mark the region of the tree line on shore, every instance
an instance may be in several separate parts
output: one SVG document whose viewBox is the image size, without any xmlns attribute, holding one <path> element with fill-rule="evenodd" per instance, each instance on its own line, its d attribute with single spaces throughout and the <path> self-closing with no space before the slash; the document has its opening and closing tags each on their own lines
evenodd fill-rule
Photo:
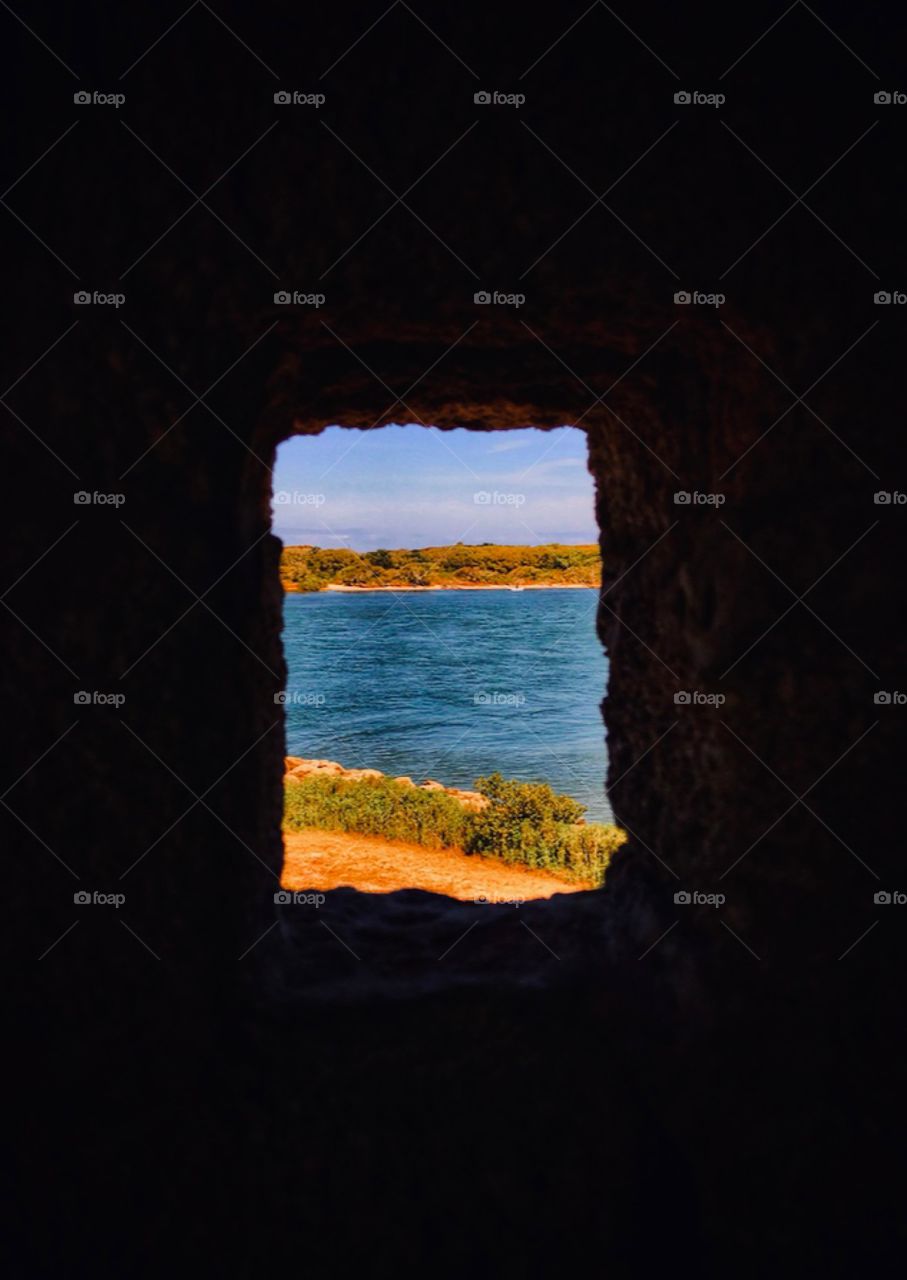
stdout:
<svg viewBox="0 0 907 1280">
<path fill-rule="evenodd" d="M 594 544 L 573 545 L 549 544 L 534 546 L 459 543 L 448 546 L 358 552 L 348 548 L 323 548 L 309 545 L 284 547 L 281 559 L 281 580 L 289 591 L 312 592 L 324 590 L 329 586 L 410 588 L 421 587 L 562 585 L 596 587 L 601 579 L 600 549 Z"/>
</svg>

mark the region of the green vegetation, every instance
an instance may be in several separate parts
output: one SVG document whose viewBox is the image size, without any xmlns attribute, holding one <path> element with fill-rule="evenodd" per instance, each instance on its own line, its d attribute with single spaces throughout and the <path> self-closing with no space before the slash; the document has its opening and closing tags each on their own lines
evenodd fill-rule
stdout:
<svg viewBox="0 0 907 1280">
<path fill-rule="evenodd" d="M 462 805 L 443 792 L 410 787 L 386 777 L 358 780 L 313 776 L 297 780 L 288 778 L 285 787 L 284 825 L 291 830 L 309 828 L 360 833 L 422 845 L 429 848 L 462 847 L 467 814 Z"/>
<path fill-rule="evenodd" d="M 385 777 L 352 781 L 331 777 L 310 777 L 286 782 L 284 824 L 290 831 L 311 828 L 375 835 L 434 848 L 456 848 L 532 868 L 552 871 L 574 880 L 602 884 L 610 858 L 627 837 L 615 826 L 581 823 L 585 807 L 573 799 L 556 794 L 548 785 L 508 780 L 496 773 L 476 781 L 477 790 L 490 801 L 486 809 L 472 812 L 444 792 L 422 790 Z"/>
<path fill-rule="evenodd" d="M 602 883 L 612 854 L 626 841 L 626 834 L 614 825 L 582 823 L 585 806 L 572 798 L 555 793 L 547 784 L 525 783 L 506 779 L 496 772 L 476 781 L 476 789 L 490 801 L 489 807 L 468 818 L 465 847 L 467 852 L 494 856 L 505 861 L 559 872 L 572 879 Z"/>
<path fill-rule="evenodd" d="M 285 547 L 281 559 L 281 577 L 286 590 L 309 592 L 322 590 L 330 586 L 407 588 L 418 587 L 569 585 L 595 587 L 602 576 L 598 546 L 552 544 L 536 546 L 468 545 L 460 543 L 450 546 L 394 550 L 383 549 L 362 553 L 346 548 L 329 549 L 312 546 Z"/>
</svg>

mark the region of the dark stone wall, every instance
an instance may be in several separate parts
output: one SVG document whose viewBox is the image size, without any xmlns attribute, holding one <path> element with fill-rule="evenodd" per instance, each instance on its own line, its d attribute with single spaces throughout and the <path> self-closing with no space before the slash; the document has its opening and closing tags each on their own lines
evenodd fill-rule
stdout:
<svg viewBox="0 0 907 1280">
<path fill-rule="evenodd" d="M 904 683 L 902 505 L 875 505 L 874 491 L 903 492 L 902 307 L 874 305 L 875 291 L 903 289 L 903 107 L 872 102 L 898 83 L 901 19 L 835 4 L 775 12 L 656 4 L 529 17 L 523 6 L 466 4 L 448 12 L 338 4 L 327 13 L 276 1 L 250 10 L 233 4 L 132 12 L 105 3 L 5 22 L 13 68 L 3 87 L 12 131 L 7 195 L 4 640 L 9 760 L 4 776 L 10 1059 L 16 1079 L 10 1212 L 21 1251 L 17 1274 L 159 1274 L 178 1246 L 190 1266 L 245 1276 L 307 1256 L 319 1274 L 478 1266 L 541 1275 L 591 1254 L 617 1273 L 644 1275 L 691 1255 L 703 1274 L 767 1275 L 787 1264 L 879 1270 L 899 1228 L 889 1163 L 901 1134 L 897 997 L 903 938 L 898 905 L 875 906 L 874 892 L 898 890 L 903 818 L 901 707 L 873 701 Z M 432 950 L 444 903 L 375 904 L 356 895 L 334 904 L 348 941 L 369 943 L 364 970 L 275 911 L 282 741 L 277 544 L 269 533 L 270 468 L 278 441 L 337 422 L 359 430 L 401 420 L 484 429 L 577 422 L 588 432 L 606 574 L 598 625 L 612 662 L 606 704 L 613 808 L 632 835 L 603 893 L 532 919 L 565 962 L 539 982 L 502 917 L 490 917 L 469 982 L 408 968 L 410 945 Z M 480 288 L 526 294 L 519 310 L 475 305 Z M 721 308 L 674 305 L 680 288 L 727 295 Z M 474 104 L 477 89 L 526 94 L 522 108 Z M 722 910 L 674 903 L 681 890 L 725 893 Z M 125 893 L 120 909 L 75 905 L 74 892 Z M 282 289 L 325 294 L 324 307 L 274 305 Z M 722 107 L 673 103 L 679 88 L 727 95 Z M 325 93 L 323 107 L 274 104 L 282 90 Z M 126 295 L 122 307 L 74 304 L 80 289 Z M 73 103 L 77 91 L 126 94 L 120 106 Z M 723 506 L 676 504 L 677 491 L 723 494 Z M 674 703 L 677 691 L 724 695 L 722 707 Z M 76 704 L 78 690 L 124 696 L 122 706 Z M 122 506 L 74 503 L 78 491 L 124 495 Z"/>
</svg>

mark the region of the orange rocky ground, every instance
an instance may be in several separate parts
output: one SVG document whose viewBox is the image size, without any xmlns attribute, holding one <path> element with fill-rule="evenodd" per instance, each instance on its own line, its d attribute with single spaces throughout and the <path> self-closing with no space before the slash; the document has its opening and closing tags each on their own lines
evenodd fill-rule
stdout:
<svg viewBox="0 0 907 1280">
<path fill-rule="evenodd" d="M 412 887 L 466 901 L 481 899 L 503 902 L 548 898 L 557 893 L 572 893 L 594 886 L 560 878 L 553 873 L 532 870 L 452 849 L 433 850 L 422 846 L 355 833 L 329 832 L 311 828 L 303 831 L 284 831 L 285 860 L 281 880 L 282 888 L 300 891 L 351 887 L 364 892 L 385 893 Z M 288 756 L 285 760 L 286 778 L 329 777 L 352 781 L 383 777 L 377 769 L 347 769 L 335 761 Z M 432 778 L 417 784 L 408 776 L 393 779 L 406 786 L 445 792 L 469 810 L 481 810 L 489 801 L 477 792 L 447 787 Z"/>
<path fill-rule="evenodd" d="M 548 898 L 557 893 L 573 893 L 593 886 L 562 880 L 550 873 L 521 868 L 455 850 L 436 850 L 371 836 L 308 829 L 300 832 L 284 832 L 285 861 L 281 878 L 282 887 L 293 890 L 327 890 L 348 886 L 369 893 L 387 893 L 406 888 L 416 888 L 466 901 L 481 899 L 500 902 Z"/>
</svg>

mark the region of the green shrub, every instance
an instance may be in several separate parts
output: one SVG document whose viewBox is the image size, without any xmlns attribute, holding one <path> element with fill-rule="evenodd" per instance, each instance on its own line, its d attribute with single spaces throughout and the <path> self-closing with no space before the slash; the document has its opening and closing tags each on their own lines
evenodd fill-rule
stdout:
<svg viewBox="0 0 907 1280">
<path fill-rule="evenodd" d="M 435 848 L 462 847 L 466 812 L 459 803 L 442 792 L 428 791 L 398 783 L 389 778 L 354 780 L 326 777 L 310 777 L 298 780 L 288 779 L 285 788 L 284 824 L 291 830 L 311 828 L 369 834 Z"/>
<path fill-rule="evenodd" d="M 364 553 L 363 558 L 367 560 L 373 565 L 382 569 L 389 569 L 394 567 L 394 559 L 393 555 L 389 550 L 381 548 L 374 551 Z"/>
<path fill-rule="evenodd" d="M 586 807 L 573 799 L 556 793 L 547 784 L 525 783 L 505 779 L 497 772 L 476 782 L 477 790 L 491 802 L 487 808 L 467 818 L 464 848 L 466 852 L 492 855 L 508 862 L 562 873 L 573 879 L 602 883 L 611 855 L 627 838 L 617 827 L 580 822 Z"/>
<path fill-rule="evenodd" d="M 606 872 L 613 855 L 627 840 L 626 833 L 615 825 L 591 824 L 571 828 L 565 837 L 562 868 L 570 878 L 590 881 L 600 886 L 604 881 Z"/>
<path fill-rule="evenodd" d="M 627 837 L 617 826 L 581 823 L 585 805 L 556 793 L 546 784 L 517 782 L 496 773 L 476 781 L 477 790 L 489 800 L 488 808 L 470 812 L 446 793 L 407 786 L 385 777 L 359 780 L 325 777 L 286 780 L 284 823 L 289 830 L 311 828 L 368 834 L 434 848 L 460 848 L 467 852 L 497 858 L 507 863 L 555 872 L 569 879 L 601 885 L 611 857 Z"/>
<path fill-rule="evenodd" d="M 321 592 L 326 584 L 324 579 L 318 577 L 312 573 L 300 572 L 295 579 L 295 583 L 296 589 L 300 592 Z"/>
</svg>

